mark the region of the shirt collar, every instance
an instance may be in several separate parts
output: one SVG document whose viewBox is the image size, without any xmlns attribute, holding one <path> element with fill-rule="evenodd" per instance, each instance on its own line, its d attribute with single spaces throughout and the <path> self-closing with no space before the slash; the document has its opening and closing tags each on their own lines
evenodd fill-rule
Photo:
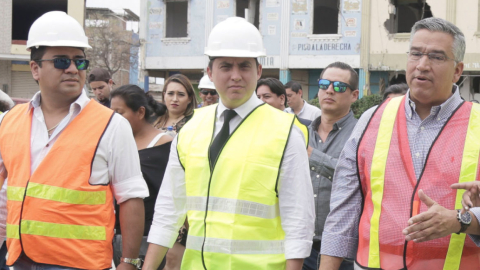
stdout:
<svg viewBox="0 0 480 270">
<path fill-rule="evenodd" d="M 350 109 L 349 113 L 336 122 L 333 126 L 333 130 L 341 130 L 342 127 L 347 124 L 347 122 L 350 118 L 354 118 L 353 111 L 351 110 Z M 316 129 L 314 130 L 318 130 L 318 128 L 321 123 L 321 117 L 320 115 L 317 119 L 316 118 L 312 124 L 312 126 Z"/>
<path fill-rule="evenodd" d="M 90 100 L 86 94 L 82 89 L 82 93 L 79 96 L 70 106 L 70 112 L 73 112 L 77 108 L 78 112 L 82 111 L 86 105 L 87 105 Z M 41 91 L 38 91 L 33 97 L 29 104 L 27 111 L 27 114 L 31 109 L 40 107 L 41 103 Z"/>
<path fill-rule="evenodd" d="M 255 94 L 256 93 L 252 93 L 252 95 L 249 100 L 248 99 L 245 103 L 234 109 L 235 112 L 243 119 L 252 111 L 257 107 L 263 103 Z M 223 112 L 228 109 L 222 102 L 221 98 L 218 103 L 219 104 L 217 108 L 217 118 L 220 118 L 221 115 L 223 115 Z"/>
<path fill-rule="evenodd" d="M 453 83 L 452 90 L 453 94 L 443 103 L 437 106 L 432 106 L 430 113 L 430 115 L 434 115 L 437 116 L 438 120 L 446 118 L 450 116 L 453 111 L 462 101 L 457 85 Z M 416 113 L 416 105 L 410 98 L 410 88 L 406 94 L 405 107 L 407 113 L 408 111 L 408 116 L 411 120 Z"/>
</svg>

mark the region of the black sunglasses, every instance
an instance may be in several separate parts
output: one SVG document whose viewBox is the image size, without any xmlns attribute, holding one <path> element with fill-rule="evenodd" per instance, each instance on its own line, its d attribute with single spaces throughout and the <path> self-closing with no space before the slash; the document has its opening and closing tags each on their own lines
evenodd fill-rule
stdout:
<svg viewBox="0 0 480 270">
<path fill-rule="evenodd" d="M 205 90 L 201 90 L 203 91 L 199 91 L 204 95 L 209 95 L 207 94 L 213 95 L 211 96 L 217 95 L 217 91 L 215 90 L 209 90 L 211 91 Z"/>
<path fill-rule="evenodd" d="M 88 68 L 89 64 L 89 60 L 83 59 L 77 59 L 59 58 L 55 58 L 53 59 L 48 59 L 34 60 L 37 62 L 49 61 L 53 61 L 54 67 L 58 69 L 67 69 L 70 67 L 72 60 L 78 70 L 85 70 Z"/>
<path fill-rule="evenodd" d="M 318 82 L 319 88 L 322 90 L 327 90 L 330 85 L 333 84 L 333 90 L 336 92 L 341 93 L 345 92 L 348 88 L 352 89 L 352 87 L 348 84 L 343 82 L 337 81 L 332 81 L 325 79 L 320 79 Z"/>
</svg>

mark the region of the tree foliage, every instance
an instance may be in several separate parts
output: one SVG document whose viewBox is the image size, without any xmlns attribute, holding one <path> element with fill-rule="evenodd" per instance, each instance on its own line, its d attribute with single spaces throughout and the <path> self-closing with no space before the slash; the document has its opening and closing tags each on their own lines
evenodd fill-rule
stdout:
<svg viewBox="0 0 480 270">
<path fill-rule="evenodd" d="M 125 30 L 124 22 L 121 19 L 114 16 L 107 16 L 99 14 L 90 14 L 89 19 L 90 25 L 87 25 L 86 29 L 86 33 L 89 39 L 89 43 L 92 48 L 86 51 L 88 57 L 91 62 L 90 67 L 98 67 L 106 69 L 112 75 L 121 70 L 129 70 L 131 66 L 136 66 L 138 61 L 138 55 L 135 54 L 140 46 L 139 42 L 132 39 L 132 32 Z"/>
</svg>

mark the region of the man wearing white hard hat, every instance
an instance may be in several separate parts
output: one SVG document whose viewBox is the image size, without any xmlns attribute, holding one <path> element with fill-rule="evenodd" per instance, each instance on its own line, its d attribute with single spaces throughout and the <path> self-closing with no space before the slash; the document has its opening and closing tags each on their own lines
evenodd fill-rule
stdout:
<svg viewBox="0 0 480 270">
<path fill-rule="evenodd" d="M 199 83 L 198 87 L 200 91 L 199 90 L 199 94 L 203 102 L 199 104 L 198 107 L 199 108 L 215 104 L 218 102 L 218 94 L 216 90 L 215 86 L 208 76 L 209 75 L 204 75 L 206 76 L 203 76 Z"/>
<path fill-rule="evenodd" d="M 36 20 L 30 29 L 27 47 L 31 53 L 30 70 L 40 89 L 29 103 L 18 105 L 0 117 L 0 183 L 8 177 L 6 234 L 9 257 L 7 263 L 17 269 L 110 269 L 112 262 L 112 242 L 115 221 L 114 208 L 114 198 L 120 205 L 120 222 L 122 229 L 124 262 L 116 269 L 134 269 L 140 262 L 138 255 L 143 232 L 144 208 L 142 199 L 148 195 L 148 190 L 141 173 L 138 154 L 130 125 L 124 118 L 86 96 L 83 90 L 88 62 L 83 49 L 89 48 L 88 39 L 79 23 L 64 12 L 55 11 L 46 13 Z"/>
<path fill-rule="evenodd" d="M 301 269 L 304 258 L 309 256 L 314 228 L 314 213 L 313 194 L 308 168 L 308 158 L 303 134 L 295 124 L 295 116 L 284 113 L 260 101 L 254 93 L 263 68 L 256 59 L 265 55 L 262 38 L 258 30 L 244 19 L 235 17 L 221 22 L 211 30 L 205 54 L 211 58 L 207 71 L 220 96 L 219 104 L 196 110 L 193 117 L 182 129 L 173 142 L 169 162 L 156 204 L 155 214 L 148 240 L 150 244 L 143 269 L 155 269 L 176 239 L 178 230 L 187 215 L 189 227 L 186 249 L 182 263 L 182 269 L 227 270 L 256 270 Z"/>
</svg>

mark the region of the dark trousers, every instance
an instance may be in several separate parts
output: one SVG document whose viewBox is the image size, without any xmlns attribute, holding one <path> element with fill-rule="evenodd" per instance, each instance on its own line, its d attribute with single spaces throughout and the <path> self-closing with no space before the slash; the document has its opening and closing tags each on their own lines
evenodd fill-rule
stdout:
<svg viewBox="0 0 480 270">
<path fill-rule="evenodd" d="M 316 246 L 315 243 L 312 247 L 311 253 L 309 257 L 305 258 L 302 270 L 317 270 L 319 269 L 320 261 L 320 257 L 319 250 L 316 249 L 320 246 L 317 244 Z M 353 270 L 354 268 L 354 261 L 344 260 L 340 266 L 339 270 Z"/>
<path fill-rule="evenodd" d="M 6 265 L 6 260 L 7 248 L 6 241 L 4 241 L 3 244 L 0 249 L 0 270 L 9 270 L 9 269 Z"/>
</svg>

